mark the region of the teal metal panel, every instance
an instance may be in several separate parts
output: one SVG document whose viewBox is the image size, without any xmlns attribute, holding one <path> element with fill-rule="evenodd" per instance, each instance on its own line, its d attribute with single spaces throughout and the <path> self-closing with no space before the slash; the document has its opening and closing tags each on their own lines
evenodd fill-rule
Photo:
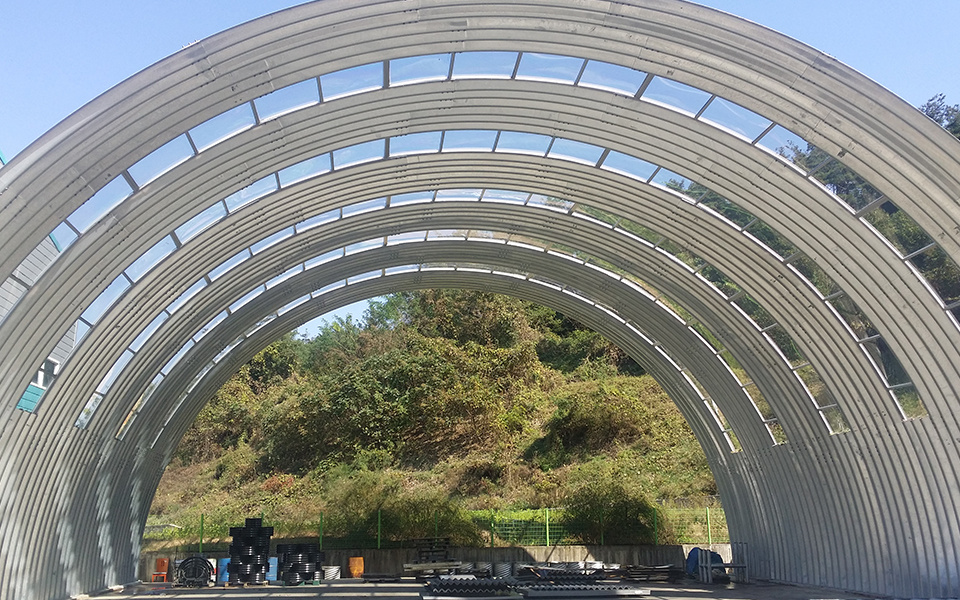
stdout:
<svg viewBox="0 0 960 600">
<path fill-rule="evenodd" d="M 45 390 L 30 382 L 17 404 L 17 408 L 32 413 L 36 408 Z"/>
</svg>

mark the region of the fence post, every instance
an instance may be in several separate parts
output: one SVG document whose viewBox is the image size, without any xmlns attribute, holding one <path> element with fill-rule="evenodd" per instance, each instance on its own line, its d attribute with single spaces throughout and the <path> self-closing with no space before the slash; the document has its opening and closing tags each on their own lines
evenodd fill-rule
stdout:
<svg viewBox="0 0 960 600">
<path fill-rule="evenodd" d="M 710 515 L 710 506 L 706 507 L 706 512 L 708 540 L 708 544 L 712 547 L 712 531 Z"/>
<path fill-rule="evenodd" d="M 654 534 L 654 545 L 657 546 L 658 544 L 658 511 L 654 508 L 653 516 Z"/>
<path fill-rule="evenodd" d="M 604 545 L 604 514 L 605 513 L 601 512 L 600 519 L 600 546 Z"/>
<path fill-rule="evenodd" d="M 203 546 L 204 524 L 204 514 L 201 514 L 200 521 L 200 535 L 199 550 L 199 554 L 202 555 L 203 553 Z"/>
<path fill-rule="evenodd" d="M 378 524 L 377 533 L 377 549 L 380 550 L 381 548 L 381 540 L 382 522 L 382 518 L 381 516 L 382 510 L 378 508 L 378 521 L 377 526 Z"/>
<path fill-rule="evenodd" d="M 490 547 L 494 549 L 494 538 L 495 516 L 495 511 L 491 508 L 490 527 Z"/>
<path fill-rule="evenodd" d="M 546 525 L 545 529 L 546 535 L 546 546 L 549 547 L 550 545 L 550 533 L 549 529 L 550 523 L 550 515 L 549 508 L 545 508 L 545 517 Z"/>
<path fill-rule="evenodd" d="M 324 528 L 324 514 L 322 510 L 320 511 L 319 530 L 319 549 L 323 550 L 322 549 L 323 538 Z"/>
</svg>

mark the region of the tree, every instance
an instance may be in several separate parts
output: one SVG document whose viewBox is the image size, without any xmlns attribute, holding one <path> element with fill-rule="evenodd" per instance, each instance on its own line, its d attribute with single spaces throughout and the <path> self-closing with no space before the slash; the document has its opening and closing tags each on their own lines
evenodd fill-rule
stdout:
<svg viewBox="0 0 960 600">
<path fill-rule="evenodd" d="M 399 292 L 370 300 L 364 315 L 367 328 L 392 329 L 402 325 L 409 325 L 416 296 L 414 292 Z"/>
<path fill-rule="evenodd" d="M 359 325 L 348 315 L 346 319 L 337 316 L 332 323 L 326 323 L 321 327 L 317 336 L 311 340 L 307 341 L 302 348 L 302 363 L 311 371 L 316 374 L 322 374 L 341 371 L 346 365 L 358 358 L 359 341 L 361 332 Z"/>
<path fill-rule="evenodd" d="M 255 356 L 248 364 L 248 370 L 251 386 L 255 391 L 260 392 L 272 385 L 278 384 L 299 370 L 300 366 L 300 342 L 296 341 L 290 333 L 274 342 Z"/>
<path fill-rule="evenodd" d="M 455 290 L 424 290 L 415 293 L 409 317 L 411 326 L 427 337 L 442 337 L 456 341 L 461 344 L 472 342 L 485 346 L 510 347 L 525 340 L 532 340 L 536 335 L 527 321 L 522 301 L 510 297 L 486 292 Z"/>
<path fill-rule="evenodd" d="M 936 95 L 919 107 L 919 110 L 959 139 L 960 139 L 960 105 L 948 105 L 944 94 L 941 93 Z"/>
<path fill-rule="evenodd" d="M 230 379 L 202 409 L 196 420 L 184 435 L 175 454 L 183 463 L 208 460 L 219 457 L 229 449 L 250 438 L 255 426 L 258 402 L 257 396 L 248 384 L 247 369 L 245 366 L 241 372 Z"/>
</svg>

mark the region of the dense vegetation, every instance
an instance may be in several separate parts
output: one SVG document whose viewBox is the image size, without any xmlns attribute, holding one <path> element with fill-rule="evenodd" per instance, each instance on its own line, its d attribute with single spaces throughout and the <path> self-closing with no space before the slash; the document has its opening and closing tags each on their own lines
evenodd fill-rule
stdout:
<svg viewBox="0 0 960 600">
<path fill-rule="evenodd" d="M 517 509 L 569 506 L 572 525 L 580 517 L 583 540 L 599 535 L 591 512 L 604 505 L 636 527 L 609 526 L 608 540 L 639 541 L 652 535 L 645 528 L 654 498 L 714 495 L 715 486 L 704 457 L 683 418 L 656 383 L 635 362 L 601 336 L 567 317 L 536 305 L 488 293 L 432 290 L 390 296 L 371 303 L 362 324 L 349 319 L 327 324 L 313 340 L 284 337 L 261 352 L 218 392 L 184 437 L 155 497 L 150 520 L 190 526 L 205 512 L 208 522 L 234 522 L 263 511 L 272 522 L 314 524 L 321 509 L 326 513 L 328 531 L 367 527 L 377 511 L 395 530 L 424 535 L 415 521 L 439 519 L 465 543 L 480 543 L 479 535 L 460 514 L 465 509 Z"/>
</svg>

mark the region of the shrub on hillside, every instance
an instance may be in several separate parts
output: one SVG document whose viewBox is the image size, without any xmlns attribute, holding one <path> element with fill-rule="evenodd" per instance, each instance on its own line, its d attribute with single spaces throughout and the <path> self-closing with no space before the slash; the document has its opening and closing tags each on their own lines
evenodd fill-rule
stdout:
<svg viewBox="0 0 960 600">
<path fill-rule="evenodd" d="M 640 443 L 646 446 L 671 445 L 671 440 L 663 439 L 664 431 L 678 425 L 682 426 L 682 419 L 672 402 L 650 376 L 638 378 L 614 377 L 597 380 L 572 383 L 558 389 L 554 395 L 557 410 L 546 426 L 546 436 L 531 448 L 532 454 L 538 455 L 550 465 L 556 466 L 576 456 L 585 456 L 613 450 L 616 446 Z"/>
<path fill-rule="evenodd" d="M 523 302 L 517 299 L 487 292 L 456 290 L 422 290 L 414 294 L 407 308 L 410 312 L 408 320 L 412 327 L 426 337 L 441 337 L 463 344 L 471 342 L 479 345 L 505 348 L 534 339 L 537 335 L 530 325 L 525 313 Z"/>
<path fill-rule="evenodd" d="M 327 402 L 327 397 L 324 389 L 315 378 L 307 376 L 288 384 L 264 410 L 260 423 L 260 434 L 257 440 L 258 464 L 262 471 L 284 471 L 294 473 L 302 473 L 314 469 L 322 460 L 336 454 L 331 448 L 330 437 L 333 432 L 324 417 L 323 409 Z"/>
<path fill-rule="evenodd" d="M 324 485 L 329 504 L 337 510 L 331 510 L 327 531 L 332 537 L 357 536 L 372 540 L 377 538 L 378 529 L 383 540 L 400 541 L 434 536 L 438 530 L 458 545 L 479 545 L 482 541 L 480 531 L 460 505 L 439 488 L 410 481 L 403 472 L 391 470 L 381 471 L 355 470 L 339 468 L 326 473 Z"/>
<path fill-rule="evenodd" d="M 176 452 L 176 457 L 185 464 L 218 458 L 230 449 L 249 438 L 254 425 L 254 416 L 257 412 L 259 400 L 241 374 L 230 379 L 203 408 L 192 425 L 183 436 Z"/>
<path fill-rule="evenodd" d="M 279 384 L 299 370 L 300 366 L 299 343 L 289 334 L 272 343 L 256 355 L 247 365 L 250 386 L 257 392 L 261 392 L 271 386 Z"/>
<path fill-rule="evenodd" d="M 564 500 L 564 522 L 568 529 L 587 544 L 652 544 L 655 536 L 654 528 L 656 508 L 646 497 L 643 492 L 629 483 L 617 469 L 613 469 L 607 464 L 594 461 L 581 468 L 579 475 L 571 483 L 571 487 Z"/>
</svg>

